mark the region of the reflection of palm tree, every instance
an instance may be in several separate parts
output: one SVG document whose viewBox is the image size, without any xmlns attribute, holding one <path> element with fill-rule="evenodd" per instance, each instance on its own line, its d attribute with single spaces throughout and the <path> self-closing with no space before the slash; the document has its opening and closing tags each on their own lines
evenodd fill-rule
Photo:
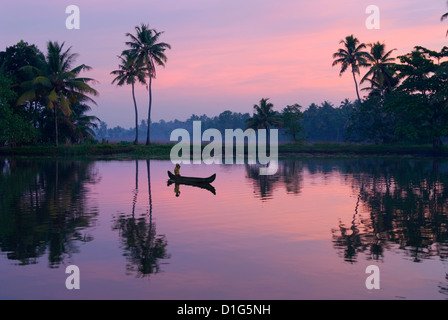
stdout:
<svg viewBox="0 0 448 320">
<path fill-rule="evenodd" d="M 24 265 L 37 263 L 40 256 L 48 253 L 49 266 L 53 268 L 57 267 L 79 250 L 76 245 L 80 242 L 88 242 L 93 240 L 93 236 L 83 231 L 92 225 L 92 221 L 98 213 L 96 208 L 87 206 L 86 197 L 86 188 L 88 183 L 96 183 L 98 179 L 93 169 L 92 163 L 72 161 L 35 161 L 9 159 L 10 172 L 0 173 L 0 201 L 1 205 L 0 216 L 0 250 L 7 252 L 8 259 L 15 260 Z"/>
<path fill-rule="evenodd" d="M 246 169 L 247 177 L 253 180 L 254 184 L 258 190 L 260 196 L 263 201 L 271 199 L 275 184 L 280 179 L 279 174 L 273 175 L 259 175 L 260 166 L 256 165 L 252 165 L 246 164 Z"/>
<path fill-rule="evenodd" d="M 352 263 L 356 262 L 357 255 L 359 250 L 364 250 L 366 246 L 364 245 L 358 228 L 357 219 L 361 194 L 359 194 L 356 205 L 355 210 L 351 224 L 350 230 L 347 228 L 340 221 L 339 228 L 340 234 L 338 237 L 336 234 L 336 230 L 332 230 L 333 236 L 333 243 L 335 247 L 340 249 L 344 249 L 344 260 L 348 262 Z"/>
<path fill-rule="evenodd" d="M 365 193 L 365 188 L 364 181 L 361 181 L 360 189 L 358 195 L 354 214 L 351 223 L 350 230 L 340 221 L 338 229 L 332 229 L 333 239 L 333 244 L 335 248 L 344 251 L 344 260 L 351 263 L 357 262 L 357 255 L 362 252 L 365 252 L 368 248 L 370 251 L 370 256 L 366 259 L 380 260 L 383 256 L 383 240 L 379 231 L 370 232 L 367 227 L 364 219 L 360 219 L 359 207 Z"/>
<path fill-rule="evenodd" d="M 284 160 L 281 167 L 280 167 L 283 179 L 285 183 L 287 192 L 290 193 L 299 194 L 301 191 L 301 186 L 303 178 L 302 174 L 303 172 L 303 166 L 302 162 L 293 160 Z"/>
<path fill-rule="evenodd" d="M 137 218 L 135 216 L 135 197 L 134 195 L 133 210 L 131 216 L 127 216 L 123 214 L 119 216 L 114 225 L 114 229 L 120 231 L 120 234 L 128 262 L 127 267 L 128 272 L 136 272 L 137 276 L 144 277 L 150 274 L 157 273 L 160 271 L 159 259 L 169 259 L 169 256 L 166 251 L 167 242 L 164 235 L 157 235 L 155 223 L 152 220 L 152 200 L 150 174 L 150 160 L 147 160 L 148 188 L 149 202 L 148 215 Z M 136 177 L 136 186 L 137 184 L 137 175 Z"/>
<path fill-rule="evenodd" d="M 150 169 L 150 160 L 148 159 L 146 160 L 147 170 L 148 187 L 149 203 L 149 211 L 150 221 L 152 221 L 152 199 L 151 186 Z"/>
<path fill-rule="evenodd" d="M 280 184 L 285 186 L 287 192 L 297 194 L 301 193 L 301 185 L 303 178 L 302 174 L 303 172 L 303 166 L 300 161 L 292 160 L 283 160 L 278 163 L 279 169 L 276 175 L 259 175 L 260 165 L 252 165 L 246 164 L 246 168 L 247 178 L 251 179 L 254 183 L 254 187 L 256 188 L 256 192 L 262 200 L 269 200 L 272 196 L 273 191 L 276 185 Z"/>
<path fill-rule="evenodd" d="M 448 173 L 440 173 L 441 168 L 437 160 L 430 163 L 423 161 L 409 163 L 400 161 L 386 160 L 373 163 L 357 161 L 358 166 L 353 169 L 348 167 L 346 172 L 353 173 L 354 188 L 359 188 L 360 195 L 366 209 L 370 211 L 370 219 L 361 219 L 357 229 L 362 231 L 360 236 L 364 245 L 370 243 L 367 247 L 360 246 L 357 252 L 362 252 L 369 247 L 372 258 L 377 259 L 381 256 L 384 249 L 389 247 L 393 244 L 397 244 L 402 252 L 414 262 L 422 262 L 435 256 L 439 256 L 443 260 L 447 254 L 448 234 L 445 229 L 448 224 L 448 189 L 446 185 L 448 181 Z M 344 247 L 347 233 L 341 232 L 344 237 L 334 234 L 336 248 Z M 364 179 L 364 175 L 368 175 L 368 179 Z M 360 172 L 366 173 L 360 176 Z M 345 226 L 341 225 L 340 230 Z"/>
<path fill-rule="evenodd" d="M 132 217 L 135 218 L 135 209 L 137 201 L 138 189 L 138 160 L 135 160 L 136 169 L 135 180 L 135 185 L 134 194 L 132 210 Z"/>
</svg>

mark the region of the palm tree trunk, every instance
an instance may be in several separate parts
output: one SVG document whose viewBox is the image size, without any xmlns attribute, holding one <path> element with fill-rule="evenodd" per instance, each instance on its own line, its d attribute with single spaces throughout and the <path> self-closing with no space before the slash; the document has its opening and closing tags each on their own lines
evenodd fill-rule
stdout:
<svg viewBox="0 0 448 320">
<path fill-rule="evenodd" d="M 135 111 L 135 119 L 136 131 L 136 135 L 134 143 L 136 146 L 138 143 L 138 111 L 136 102 L 135 95 L 134 83 L 132 83 L 132 93 L 134 105 Z"/>
<path fill-rule="evenodd" d="M 55 189 L 54 198 L 56 201 L 58 198 L 58 176 L 59 172 L 58 167 L 58 161 L 56 158 L 55 165 L 55 186 L 54 191 Z"/>
<path fill-rule="evenodd" d="M 138 174 L 139 176 L 138 171 L 138 160 L 135 160 L 136 168 L 136 172 L 135 179 L 136 185 L 135 189 L 138 190 Z"/>
<path fill-rule="evenodd" d="M 151 228 L 152 226 L 152 202 L 151 185 L 150 168 L 150 160 L 148 159 L 146 160 L 147 168 L 148 188 L 149 198 L 149 222 Z"/>
<path fill-rule="evenodd" d="M 147 134 L 146 145 L 149 146 L 150 144 L 150 130 L 151 116 L 152 98 L 152 91 L 151 87 L 152 83 L 152 77 L 150 73 L 149 76 L 149 84 L 148 88 L 149 94 L 149 105 L 148 110 L 147 129 Z"/>
<path fill-rule="evenodd" d="M 440 153 L 442 146 L 442 142 L 440 137 L 433 137 L 433 149 L 436 153 Z"/>
<path fill-rule="evenodd" d="M 268 150 L 269 152 L 270 148 L 270 126 L 268 123 L 266 126 L 267 135 L 266 136 L 267 139 L 266 144 L 266 150 Z"/>
<path fill-rule="evenodd" d="M 132 209 L 132 219 L 136 218 L 135 217 L 135 209 L 137 200 L 138 190 L 138 160 L 135 160 L 136 167 L 136 171 L 135 180 L 136 186 L 134 192 L 133 204 Z"/>
<path fill-rule="evenodd" d="M 37 104 L 37 100 L 31 102 L 31 106 L 34 106 L 33 111 L 33 124 L 34 128 L 38 129 L 37 128 L 38 117 Z"/>
<path fill-rule="evenodd" d="M 356 91 L 359 103 L 361 103 L 360 95 L 359 94 L 358 85 L 356 80 L 355 73 L 353 70 L 352 72 L 355 84 Z"/>
<path fill-rule="evenodd" d="M 57 112 L 57 106 L 55 103 L 53 110 L 54 108 L 54 117 L 55 133 L 55 146 L 58 147 L 58 129 Z"/>
</svg>

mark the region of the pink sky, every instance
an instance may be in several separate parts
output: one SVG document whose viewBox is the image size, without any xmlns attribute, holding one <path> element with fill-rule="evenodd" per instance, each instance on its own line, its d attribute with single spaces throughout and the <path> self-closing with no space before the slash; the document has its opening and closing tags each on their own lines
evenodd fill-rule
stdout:
<svg viewBox="0 0 448 320">
<path fill-rule="evenodd" d="M 339 47 L 339 41 L 352 33 L 364 43 L 384 41 L 389 49 L 397 48 L 395 56 L 409 52 L 417 44 L 439 51 L 448 41 L 445 35 L 448 23 L 440 21 L 440 16 L 448 11 L 446 0 L 403 0 L 366 2 L 357 0 L 329 1 L 267 0 L 190 0 L 186 1 L 160 0 L 105 1 L 101 0 L 49 1 L 4 0 L 0 12 L 0 50 L 21 40 L 35 44 L 45 53 L 46 41 L 64 41 L 80 54 L 78 61 L 94 67 L 87 75 L 99 81 L 95 88 L 101 93 L 92 112 L 111 126 L 120 125 L 127 128 L 133 125 L 134 117 L 130 87 L 118 88 L 110 84 L 112 78 L 109 73 L 118 67 L 117 55 L 124 49 L 125 33 L 134 31 L 134 27 L 143 22 L 164 33 L 161 40 L 170 44 L 173 48 L 167 52 L 168 60 L 166 68 L 158 68 L 158 77 L 153 83 L 153 121 L 178 119 L 183 120 L 194 114 L 216 115 L 225 110 L 252 114 L 252 106 L 264 97 L 270 98 L 277 111 L 289 104 L 300 103 L 305 109 L 312 101 L 319 104 L 327 100 L 337 105 L 346 98 L 353 100 L 356 96 L 352 77 L 348 73 L 339 78 L 339 69 L 331 67 L 332 55 Z M 78 5 L 81 13 L 81 30 L 67 30 L 65 8 L 72 4 Z M 380 8 L 380 30 L 366 29 L 366 7 L 372 3 Z M 137 87 L 140 120 L 146 117 L 148 99 L 145 87 Z"/>
</svg>

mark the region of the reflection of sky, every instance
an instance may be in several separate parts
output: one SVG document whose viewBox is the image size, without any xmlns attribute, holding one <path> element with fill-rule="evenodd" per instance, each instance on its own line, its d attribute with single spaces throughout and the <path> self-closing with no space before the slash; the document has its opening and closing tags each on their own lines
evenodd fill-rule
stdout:
<svg viewBox="0 0 448 320">
<path fill-rule="evenodd" d="M 305 168 L 299 194 L 288 193 L 282 182 L 276 185 L 270 198 L 264 201 L 259 197 L 252 181 L 246 178 L 245 166 L 182 166 L 182 175 L 207 176 L 216 171 L 218 177 L 213 184 L 217 191 L 216 196 L 208 191 L 181 185 L 181 196 L 176 199 L 173 185 L 168 187 L 166 171 L 174 167 L 170 162 L 151 160 L 151 183 L 153 215 L 157 233 L 165 235 L 168 242 L 167 251 L 171 258 L 161 261 L 161 273 L 152 275 L 146 280 L 124 275 L 126 260 L 121 249 L 118 231 L 112 231 L 112 219 L 121 213 L 130 215 L 135 185 L 135 161 L 107 162 L 96 163 L 101 181 L 92 187 L 91 199 L 97 205 L 100 213 L 92 234 L 94 241 L 80 246 L 80 252 L 75 254 L 66 264 L 77 264 L 81 270 L 81 291 L 72 293 L 65 289 L 65 266 L 48 270 L 44 256 L 37 265 L 22 267 L 12 266 L 10 261 L 0 255 L 0 298 L 14 297 L 101 298 L 164 299 L 328 299 L 334 298 L 363 299 L 394 299 L 398 297 L 417 298 L 439 298 L 437 286 L 444 278 L 443 266 L 438 259 L 426 260 L 422 263 L 411 263 L 395 246 L 385 252 L 382 261 L 368 261 L 361 254 L 356 264 L 345 263 L 332 246 L 331 231 L 339 225 L 339 221 L 349 226 L 353 217 L 357 196 L 351 188 L 352 182 L 338 172 L 310 174 Z M 139 161 L 139 189 L 135 216 L 146 215 L 148 207 L 148 191 L 146 161 Z M 369 291 L 365 289 L 365 268 L 370 264 L 378 264 L 381 270 L 381 291 Z M 360 216 L 368 219 L 369 215 L 361 205 Z"/>
<path fill-rule="evenodd" d="M 119 65 L 116 56 L 124 49 L 125 33 L 132 32 L 135 25 L 144 22 L 165 33 L 161 40 L 170 43 L 173 49 L 168 52 L 169 60 L 166 69 L 159 69 L 158 78 L 154 83 L 154 98 L 153 119 L 157 121 L 162 118 L 169 120 L 176 118 L 183 120 L 193 113 L 213 116 L 227 109 L 238 112 L 252 112 L 252 106 L 264 97 L 269 97 L 279 111 L 288 104 L 298 103 L 306 107 L 313 102 L 320 103 L 327 99 L 336 104 L 346 98 L 352 99 L 356 97 L 352 78 L 348 74 L 339 79 L 337 68 L 331 68 L 332 53 L 337 51 L 339 40 L 352 33 L 365 43 L 384 41 L 389 49 L 397 48 L 397 55 L 407 53 L 417 44 L 439 51 L 446 43 L 445 33 L 448 25 L 440 22 L 440 16 L 448 10 L 445 1 L 397 0 L 393 1 L 379 0 L 373 3 L 380 8 L 381 30 L 368 30 L 365 26 L 367 2 L 352 0 L 337 1 L 255 0 L 199 0 L 177 1 L 170 0 L 96 1 L 53 1 L 3 0 L 0 14 L 1 50 L 22 40 L 36 44 L 43 51 L 48 40 L 64 41 L 80 54 L 79 63 L 86 63 L 95 69 L 88 75 L 101 82 L 96 88 L 102 93 L 98 99 L 99 107 L 94 109 L 95 114 L 111 125 L 133 126 L 130 88 L 114 88 L 109 73 Z M 81 30 L 67 30 L 65 26 L 65 8 L 72 3 L 78 5 L 81 12 Z M 145 114 L 147 99 L 144 87 L 137 87 L 137 94 L 141 115 Z"/>
</svg>

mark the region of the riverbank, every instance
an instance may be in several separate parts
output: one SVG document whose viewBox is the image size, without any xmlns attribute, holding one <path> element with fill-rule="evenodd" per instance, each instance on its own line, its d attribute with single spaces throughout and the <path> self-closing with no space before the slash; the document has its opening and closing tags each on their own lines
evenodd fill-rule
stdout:
<svg viewBox="0 0 448 320">
<path fill-rule="evenodd" d="M 440 151 L 436 152 L 430 144 L 424 145 L 394 144 L 362 144 L 340 143 L 315 143 L 313 144 L 286 144 L 279 146 L 279 154 L 283 155 L 304 154 L 339 155 L 356 155 L 389 156 L 418 156 L 441 157 L 448 157 L 448 147 L 444 146 Z"/>
<path fill-rule="evenodd" d="M 115 144 L 89 144 L 53 147 L 55 146 L 32 146 L 11 148 L 7 147 L 0 148 L 0 156 L 20 156 L 29 157 L 33 156 L 42 157 L 68 157 L 72 156 L 95 157 L 140 157 L 158 159 L 170 159 L 170 152 L 175 143 L 154 143 L 150 146 L 140 145 L 135 145 L 128 143 L 119 143 Z M 279 146 L 279 156 L 351 156 L 355 155 L 374 156 L 411 156 L 448 157 L 448 149 L 445 145 L 440 152 L 435 153 L 431 145 L 397 145 L 399 144 L 390 145 L 354 144 L 319 143 L 313 144 L 283 144 Z"/>
<path fill-rule="evenodd" d="M 37 146 L 17 147 L 13 148 L 5 147 L 0 148 L 0 156 L 11 156 L 34 157 L 68 157 L 72 156 L 93 157 L 137 157 L 141 156 L 153 158 L 169 159 L 170 151 L 173 145 L 169 144 L 153 144 L 149 146 L 118 143 L 116 144 L 96 144 L 66 145 L 57 147 L 53 146 Z"/>
</svg>

